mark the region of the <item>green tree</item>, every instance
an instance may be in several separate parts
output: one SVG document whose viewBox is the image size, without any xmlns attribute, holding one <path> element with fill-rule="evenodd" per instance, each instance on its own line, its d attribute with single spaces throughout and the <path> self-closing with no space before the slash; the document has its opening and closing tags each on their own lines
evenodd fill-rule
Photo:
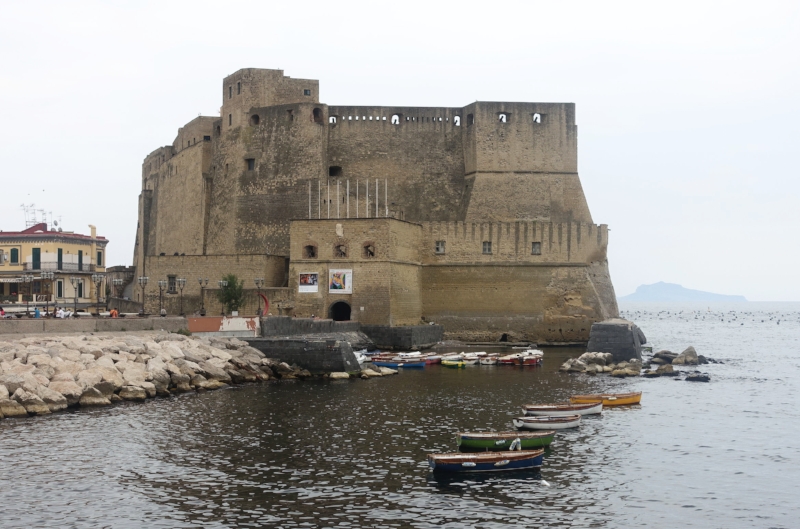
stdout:
<svg viewBox="0 0 800 529">
<path fill-rule="evenodd" d="M 235 274 L 228 274 L 222 278 L 223 281 L 227 281 L 227 285 L 221 288 L 218 293 L 218 298 L 228 313 L 238 310 L 242 305 L 244 300 L 244 280 L 240 281 Z"/>
</svg>

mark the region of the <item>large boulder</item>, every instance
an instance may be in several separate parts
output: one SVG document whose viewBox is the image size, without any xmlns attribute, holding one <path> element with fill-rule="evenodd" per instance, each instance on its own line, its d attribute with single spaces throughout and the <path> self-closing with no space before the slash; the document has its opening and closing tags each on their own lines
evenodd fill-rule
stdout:
<svg viewBox="0 0 800 529">
<path fill-rule="evenodd" d="M 73 381 L 57 380 L 53 380 L 48 387 L 50 390 L 58 392 L 66 398 L 68 405 L 72 406 L 78 403 L 83 393 L 83 388 Z M 56 375 L 57 377 L 62 375 Z"/>
<path fill-rule="evenodd" d="M 666 364 L 658 367 L 655 371 L 661 376 L 677 376 L 679 373 L 675 370 L 671 364 Z"/>
<path fill-rule="evenodd" d="M 100 391 L 93 387 L 85 389 L 78 403 L 82 406 L 99 406 L 110 405 L 111 401 L 100 392 Z"/>
<path fill-rule="evenodd" d="M 202 370 L 202 374 L 209 380 L 216 380 L 228 384 L 231 382 L 231 378 L 224 369 L 213 364 L 209 361 L 207 361 L 199 364 L 200 369 Z"/>
<path fill-rule="evenodd" d="M 579 359 L 575 358 L 571 358 L 566 361 L 559 369 L 559 371 L 566 372 L 574 372 L 581 373 L 585 372 L 587 368 L 587 364 Z"/>
<path fill-rule="evenodd" d="M 25 409 L 21 404 L 14 400 L 8 399 L 0 399 L 0 414 L 7 418 L 28 417 L 28 413 Z"/>
<path fill-rule="evenodd" d="M 672 361 L 672 365 L 698 365 L 699 361 L 698 354 L 693 346 L 690 346 L 686 349 Z"/>
<path fill-rule="evenodd" d="M 4 385 L 0 384 L 0 400 L 9 398 L 9 393 L 7 387 Z"/>
<path fill-rule="evenodd" d="M 641 345 L 647 341 L 643 333 L 632 321 L 616 318 L 594 323 L 591 328 L 589 341 L 587 345 L 587 351 L 611 353 L 614 362 L 636 358 L 641 360 Z"/>
<path fill-rule="evenodd" d="M 127 385 L 122 387 L 119 393 L 119 397 L 124 400 L 135 401 L 143 401 L 147 399 L 147 393 L 142 387 L 130 385 Z"/>
<path fill-rule="evenodd" d="M 40 386 L 38 389 L 38 395 L 45 404 L 47 405 L 51 412 L 59 411 L 67 408 L 69 404 L 65 396 L 58 392 L 49 388 L 49 387 Z"/>
<path fill-rule="evenodd" d="M 24 407 L 27 413 L 31 415 L 43 415 L 51 413 L 50 409 L 39 396 L 33 393 L 26 391 L 19 387 L 12 396 L 12 400 L 14 400 Z"/>
<path fill-rule="evenodd" d="M 685 380 L 692 382 L 709 382 L 710 378 L 708 374 L 697 372 L 687 374 Z"/>
</svg>

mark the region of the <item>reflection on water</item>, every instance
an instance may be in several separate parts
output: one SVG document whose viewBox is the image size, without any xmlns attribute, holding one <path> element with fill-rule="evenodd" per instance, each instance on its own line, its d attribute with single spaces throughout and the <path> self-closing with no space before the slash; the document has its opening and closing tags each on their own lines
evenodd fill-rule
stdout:
<svg viewBox="0 0 800 529">
<path fill-rule="evenodd" d="M 381 379 L 323 382 L 288 381 L 16 421 L 0 421 L 0 502 L 4 527 L 488 527 L 629 527 L 633 526 L 792 527 L 798 512 L 793 500 L 798 494 L 796 463 L 800 454 L 796 418 L 798 318 L 784 309 L 782 324 L 741 330 L 740 321 L 712 326 L 643 307 L 636 319 L 655 346 L 679 350 L 688 345 L 727 363 L 707 368 L 713 383 L 694 384 L 668 379 L 628 380 L 558 374 L 558 365 L 581 350 L 550 348 L 542 367 L 473 366 L 459 370 L 432 366 Z M 443 477 L 429 473 L 426 453 L 456 450 L 456 430 L 508 430 L 522 403 L 565 401 L 570 394 L 598 391 L 644 390 L 642 407 L 607 410 L 600 416 L 586 417 L 579 429 L 559 431 L 540 471 Z"/>
</svg>

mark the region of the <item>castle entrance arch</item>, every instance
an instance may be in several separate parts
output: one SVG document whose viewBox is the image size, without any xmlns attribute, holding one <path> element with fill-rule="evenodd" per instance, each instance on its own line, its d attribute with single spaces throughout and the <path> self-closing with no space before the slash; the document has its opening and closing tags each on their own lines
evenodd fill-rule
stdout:
<svg viewBox="0 0 800 529">
<path fill-rule="evenodd" d="M 351 317 L 351 306 L 347 302 L 341 301 L 337 301 L 330 306 L 329 313 L 329 318 L 335 321 L 349 321 Z"/>
</svg>

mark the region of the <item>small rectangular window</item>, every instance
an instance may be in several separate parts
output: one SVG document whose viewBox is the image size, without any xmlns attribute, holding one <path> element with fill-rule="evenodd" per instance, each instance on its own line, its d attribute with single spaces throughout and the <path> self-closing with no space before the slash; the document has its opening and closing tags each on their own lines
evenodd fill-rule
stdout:
<svg viewBox="0 0 800 529">
<path fill-rule="evenodd" d="M 232 97 L 232 86 L 229 86 L 229 99 L 233 98 Z"/>
<path fill-rule="evenodd" d="M 435 253 L 438 254 L 444 254 L 445 252 L 445 241 L 436 241 L 435 244 Z"/>
<path fill-rule="evenodd" d="M 531 253 L 533 255 L 541 255 L 541 242 L 532 242 L 532 246 Z"/>
<path fill-rule="evenodd" d="M 237 82 L 237 95 L 240 95 L 241 93 L 241 82 Z"/>
<path fill-rule="evenodd" d="M 251 158 L 247 159 L 246 158 L 247 166 L 247 170 L 249 171 L 253 171 L 255 167 L 255 159 Z"/>
<path fill-rule="evenodd" d="M 171 275 L 169 276 L 168 277 L 168 290 L 167 288 L 168 293 L 173 293 L 173 294 L 177 292 L 176 283 L 176 276 L 172 275 Z"/>
<path fill-rule="evenodd" d="M 208 142 L 212 141 L 211 140 L 211 136 L 206 135 L 203 137 L 203 141 Z"/>
<path fill-rule="evenodd" d="M 5 257 L 4 250 L 0 250 L 0 266 L 3 266 L 5 263 Z"/>
<path fill-rule="evenodd" d="M 304 89 L 304 96 L 310 96 L 311 94 L 311 90 L 309 89 Z"/>
<path fill-rule="evenodd" d="M 102 251 L 97 251 L 97 261 L 96 263 L 98 267 L 102 267 L 103 265 L 103 258 Z"/>
<path fill-rule="evenodd" d="M 492 254 L 492 242 L 490 241 L 484 241 L 482 244 L 482 253 L 485 254 Z"/>
<path fill-rule="evenodd" d="M 19 249 L 16 248 L 12 248 L 10 252 L 11 257 L 10 258 L 11 264 L 14 265 L 18 265 L 19 263 Z"/>
<path fill-rule="evenodd" d="M 232 114 L 229 114 L 229 126 L 233 125 L 232 124 Z"/>
</svg>

